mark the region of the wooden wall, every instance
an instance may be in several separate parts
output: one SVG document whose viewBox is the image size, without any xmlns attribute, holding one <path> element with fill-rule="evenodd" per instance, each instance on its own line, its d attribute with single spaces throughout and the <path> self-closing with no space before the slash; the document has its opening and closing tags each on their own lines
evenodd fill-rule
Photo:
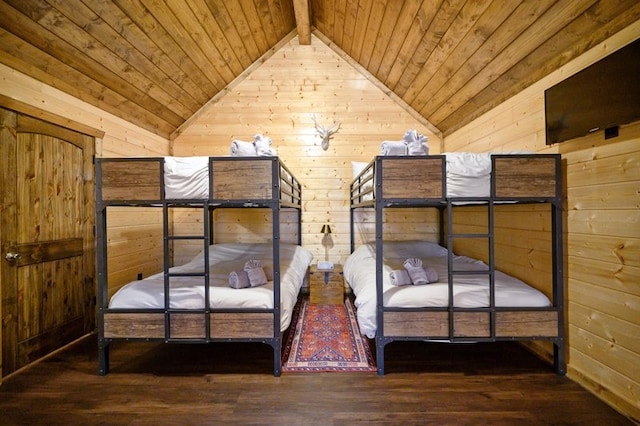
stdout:
<svg viewBox="0 0 640 426">
<path fill-rule="evenodd" d="M 0 103 L 8 108 L 20 111 L 91 135 L 96 136 L 96 157 L 148 156 L 168 155 L 170 148 L 170 142 L 163 138 L 83 102 L 52 87 L 39 82 L 12 69 L 0 64 Z M 145 275 L 157 272 L 162 268 L 162 252 L 156 249 L 162 245 L 162 228 L 157 209 L 140 209 L 134 214 L 113 208 L 113 215 L 110 211 L 108 239 L 110 247 L 109 268 L 110 283 L 116 287 L 136 278 L 139 272 Z"/>
<path fill-rule="evenodd" d="M 550 146 L 545 145 L 543 91 L 640 36 L 640 21 L 632 25 L 483 116 L 456 132 L 445 137 L 444 145 L 447 151 L 482 151 L 524 149 L 540 152 L 558 152 L 562 154 L 566 177 L 565 269 L 568 328 L 568 376 L 583 385 L 615 408 L 637 421 L 640 417 L 640 288 L 640 149 L 640 122 L 622 127 L 619 137 L 605 141 L 602 130 L 589 136 Z M 510 261 L 499 266 L 521 275 L 527 268 L 514 266 L 519 255 L 529 260 L 531 253 L 523 254 L 521 248 L 515 247 Z M 509 221 L 501 232 L 512 232 L 518 225 Z M 528 241 L 536 241 L 536 245 L 530 245 L 534 254 L 539 240 L 530 234 Z M 537 263 L 539 256 L 533 256 L 533 263 Z"/>
<path fill-rule="evenodd" d="M 0 96 L 16 104 L 39 109 L 105 133 L 96 150 L 99 156 L 172 155 L 227 155 L 231 139 L 251 140 L 256 132 L 270 136 L 280 156 L 304 184 L 303 244 L 315 252 L 316 258 L 324 258 L 320 227 L 329 222 L 334 231 L 328 257 L 336 262 L 348 254 L 348 190 L 352 161 L 369 161 L 378 153 L 382 139 L 398 140 L 407 129 L 414 128 L 430 137 L 431 153 L 441 153 L 441 139 L 422 121 L 360 69 L 351 65 L 338 49 L 331 49 L 315 35 L 310 46 L 300 46 L 292 38 L 231 85 L 225 95 L 215 99 L 178 133 L 171 152 L 168 141 L 1 65 L 0 70 Z M 562 152 L 566 169 L 566 247 L 568 318 L 568 375 L 629 416 L 639 419 L 640 322 L 640 308 L 640 236 L 638 232 L 640 123 L 622 128 L 620 137 L 604 142 L 601 133 L 547 148 L 544 141 L 543 90 L 638 37 L 640 24 L 636 23 L 468 125 L 444 139 L 445 151 L 502 151 L 526 149 L 538 152 Z M 153 259 L 140 271 L 139 255 L 157 244 L 161 229 L 153 212 L 141 210 L 134 215 L 117 210 L 110 221 L 110 244 L 115 248 L 109 276 L 120 283 L 159 269 L 159 262 Z M 343 124 L 327 151 L 322 150 L 311 121 L 313 113 L 326 126 L 339 119 Z M 237 213 L 222 220 L 221 238 L 243 233 L 252 236 L 263 232 L 259 225 L 243 229 Z M 403 224 L 393 229 L 403 236 L 428 234 L 432 228 L 407 211 Z M 260 218 L 255 224 L 268 225 Z"/>
<path fill-rule="evenodd" d="M 414 129 L 428 136 L 432 154 L 440 151 L 441 139 L 411 111 L 377 85 L 375 79 L 351 63 L 338 49 L 334 50 L 322 41 L 316 32 L 310 45 L 300 46 L 296 38 L 289 38 L 271 52 L 259 66 L 240 77 L 225 94 L 202 110 L 199 115 L 180 131 L 173 144 L 173 154 L 177 156 L 202 155 L 228 155 L 232 139 L 252 141 L 255 134 L 261 133 L 271 138 L 278 154 L 303 185 L 303 245 L 312 251 L 316 261 L 327 256 L 336 263 L 349 254 L 349 184 L 352 178 L 352 161 L 369 162 L 378 154 L 383 140 L 400 140 L 407 130 Z M 250 212 L 227 212 L 228 218 L 221 217 L 216 232 L 219 241 L 236 238 L 243 233 L 243 238 L 270 234 L 270 222 L 266 220 L 263 213 L 257 212 L 250 230 L 237 219 L 241 213 L 244 220 Z M 332 137 L 328 150 L 322 150 L 312 119 L 314 113 L 319 124 L 329 126 L 337 121 L 341 122 L 340 130 Z M 426 226 L 405 211 L 407 225 L 394 229 L 400 233 L 411 233 Z M 326 247 L 322 245 L 321 227 L 326 223 L 332 226 L 331 238 Z M 262 223 L 264 227 L 256 227 L 255 223 Z"/>
</svg>

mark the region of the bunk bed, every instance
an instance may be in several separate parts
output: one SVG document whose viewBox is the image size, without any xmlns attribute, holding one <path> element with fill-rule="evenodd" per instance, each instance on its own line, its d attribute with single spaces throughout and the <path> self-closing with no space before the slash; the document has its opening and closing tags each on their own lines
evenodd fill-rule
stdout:
<svg viewBox="0 0 640 426">
<path fill-rule="evenodd" d="M 241 341 L 266 343 L 273 348 L 274 365 L 273 374 L 278 377 L 281 372 L 282 333 L 289 327 L 293 310 L 313 255 L 301 246 L 301 184 L 276 156 L 258 157 L 174 157 L 106 158 L 96 159 L 98 303 L 98 317 L 99 375 L 106 375 L 109 370 L 109 344 L 115 341 L 160 341 L 168 343 L 203 343 Z M 163 226 L 163 270 L 158 274 L 126 284 L 114 294 L 110 294 L 107 260 L 107 219 L 109 207 L 152 207 L 161 209 Z M 214 210 L 221 208 L 255 208 L 270 209 L 272 218 L 272 233 L 262 243 L 214 243 Z M 202 213 L 202 232 L 195 235 L 172 235 L 171 213 L 180 208 L 188 208 Z M 268 283 L 250 288 L 232 288 L 229 274 L 242 271 L 247 261 L 259 261 Z M 176 242 L 201 244 L 200 253 L 184 265 L 172 266 L 172 252 Z M 284 243 L 280 236 L 281 212 L 285 212 L 297 222 L 297 243 Z"/>
<path fill-rule="evenodd" d="M 353 176 L 350 191 L 351 253 L 344 263 L 344 277 L 354 294 L 358 321 L 362 333 L 375 340 L 378 375 L 384 375 L 384 346 L 394 341 L 413 340 L 440 342 L 479 342 L 545 340 L 553 343 L 554 370 L 559 374 L 565 374 L 562 233 L 562 195 L 561 156 L 553 154 L 481 154 L 454 153 L 443 155 L 415 156 L 378 156 Z M 495 208 L 524 203 L 548 203 L 551 248 L 550 297 L 519 280 L 495 269 Z M 438 232 L 434 239 L 437 243 L 418 241 L 384 241 L 384 220 L 390 209 L 404 207 L 437 209 Z M 393 282 L 391 273 L 402 270 L 406 258 L 421 258 L 437 275 L 437 282 L 423 285 L 399 286 Z M 454 225 L 453 211 L 470 208 L 486 208 L 486 232 L 460 232 Z M 486 241 L 487 262 L 456 255 L 453 250 L 454 242 L 467 238 Z M 356 242 L 359 211 L 375 211 L 375 240 Z"/>
</svg>

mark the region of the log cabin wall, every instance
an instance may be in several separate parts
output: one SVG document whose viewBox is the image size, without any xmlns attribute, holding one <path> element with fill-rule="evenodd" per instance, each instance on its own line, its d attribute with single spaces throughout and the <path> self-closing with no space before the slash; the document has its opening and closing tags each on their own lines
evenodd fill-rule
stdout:
<svg viewBox="0 0 640 426">
<path fill-rule="evenodd" d="M 636 39 L 640 33 L 640 21 L 632 25 L 453 134 L 445 136 L 444 145 L 446 151 L 470 151 L 479 152 L 523 149 L 543 153 L 562 153 L 565 172 L 566 209 L 565 218 L 565 283 L 568 347 L 568 376 L 629 417 L 640 419 L 640 341 L 637 337 L 640 333 L 640 228 L 639 224 L 640 186 L 640 121 L 621 127 L 620 137 L 604 140 L 603 130 L 582 138 L 548 146 L 545 142 L 544 90 Z M 538 247 L 545 242 L 545 223 L 539 223 L 540 235 L 519 233 L 515 215 L 497 223 L 506 224 L 495 232 L 499 235 L 509 234 L 512 247 L 504 247 L 497 256 L 499 268 L 534 282 L 547 273 L 544 269 L 546 252 Z M 478 252 L 477 247 L 460 245 L 456 250 L 462 252 Z M 525 253 L 518 240 L 526 241 L 531 250 Z M 540 216 L 533 212 L 533 221 L 539 221 Z"/>
<path fill-rule="evenodd" d="M 352 162 L 369 162 L 378 154 L 383 140 L 400 140 L 409 128 L 428 136 L 432 154 L 440 152 L 441 139 L 424 120 L 420 120 L 413 111 L 380 87 L 375 79 L 356 65 L 341 51 L 326 44 L 319 33 L 313 33 L 311 45 L 300 45 L 296 37 L 286 39 L 258 62 L 258 66 L 239 77 L 224 95 L 214 100 L 180 130 L 173 142 L 173 154 L 177 156 L 202 155 L 229 155 L 231 140 L 253 141 L 254 135 L 259 133 L 270 137 L 278 154 L 303 185 L 303 245 L 314 253 L 315 260 L 329 259 L 337 263 L 349 253 L 349 184 L 353 177 Z M 269 215 L 260 211 L 225 211 L 219 213 L 215 230 L 217 242 L 258 239 L 262 236 L 271 234 Z M 416 237 L 418 233 L 432 232 L 434 228 L 415 212 L 405 211 L 403 215 L 404 222 L 388 230 L 397 239 Z M 329 149 L 323 150 L 313 122 L 314 113 L 318 124 L 328 127 L 339 121 L 341 129 L 331 137 Z M 332 233 L 325 246 L 320 232 L 323 224 L 331 224 Z M 373 222 L 371 228 L 359 229 L 361 239 L 374 239 Z M 189 218 L 175 220 L 176 228 L 192 226 Z"/>
<path fill-rule="evenodd" d="M 159 136 L 31 78 L 0 63 L 0 105 L 64 126 L 99 136 L 96 140 L 96 157 L 147 156 L 168 155 L 170 147 L 169 140 Z M 156 209 L 141 209 L 132 215 L 130 210 L 114 209 L 110 212 L 108 238 L 110 248 L 109 253 L 109 277 L 112 293 L 121 285 L 137 278 L 138 274 L 145 276 L 160 271 L 162 266 L 162 228 L 161 217 Z"/>
</svg>

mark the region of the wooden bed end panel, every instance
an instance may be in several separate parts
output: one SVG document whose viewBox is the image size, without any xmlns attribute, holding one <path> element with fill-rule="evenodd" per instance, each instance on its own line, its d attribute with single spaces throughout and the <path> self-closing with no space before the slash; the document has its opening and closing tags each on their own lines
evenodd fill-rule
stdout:
<svg viewBox="0 0 640 426">
<path fill-rule="evenodd" d="M 558 337 L 558 313 L 554 311 L 505 311 L 496 313 L 496 336 L 519 337 Z"/>
<path fill-rule="evenodd" d="M 263 339 L 274 338 L 273 313 L 253 313 L 233 312 L 231 313 L 210 313 L 210 339 Z M 116 339 L 120 338 L 161 339 L 165 338 L 165 313 L 105 313 L 104 318 L 104 337 Z M 206 339 L 206 315 L 200 311 L 196 313 L 170 313 L 170 339 Z"/>
<path fill-rule="evenodd" d="M 274 160 L 270 158 L 258 159 L 250 159 L 242 158 L 219 160 L 212 158 L 210 163 L 212 191 L 211 199 L 235 200 L 246 199 L 268 200 L 272 199 L 273 179 L 273 174 Z"/>
<path fill-rule="evenodd" d="M 105 313 L 104 318 L 104 338 L 162 338 L 165 336 L 164 323 L 164 313 Z"/>
<path fill-rule="evenodd" d="M 152 159 L 129 159 L 123 160 L 119 159 L 112 161 L 104 160 L 100 161 L 101 175 L 101 181 L 100 181 L 102 197 L 102 201 L 115 201 L 124 200 L 128 201 L 149 200 L 160 200 L 162 191 L 161 181 L 162 177 L 161 171 L 163 166 L 160 158 Z"/>
<path fill-rule="evenodd" d="M 448 313 L 444 312 L 392 311 L 384 313 L 384 336 L 421 337 L 425 336 L 447 338 L 449 333 L 448 318 Z"/>
<path fill-rule="evenodd" d="M 494 167 L 493 174 L 495 181 L 495 196 L 511 198 L 552 198 L 562 195 L 557 193 L 557 180 L 561 178 L 558 168 L 557 156 L 553 155 L 532 155 L 528 156 L 500 156 L 494 157 Z"/>
<path fill-rule="evenodd" d="M 384 336 L 423 337 L 449 339 L 449 313 L 445 311 L 426 311 L 422 312 L 414 311 L 400 312 L 397 311 L 393 312 L 385 312 L 384 317 Z M 489 313 L 485 312 L 456 312 L 454 315 L 454 337 L 469 337 L 486 338 L 490 336 L 490 322 Z"/>
<path fill-rule="evenodd" d="M 210 316 L 210 328 L 211 338 L 239 338 L 250 339 L 273 338 L 274 334 L 274 318 L 272 313 L 212 313 Z"/>
<path fill-rule="evenodd" d="M 449 329 L 448 312 L 442 311 L 392 311 L 384 313 L 384 335 L 390 337 L 423 337 L 449 339 Z M 526 311 L 507 311 L 495 312 L 495 338 L 558 337 L 558 313 L 553 311 Z M 454 329 L 453 338 L 491 338 L 490 312 L 470 312 L 454 312 Z"/>
<path fill-rule="evenodd" d="M 445 176 L 444 156 L 413 156 L 401 158 L 389 158 L 379 157 L 382 176 L 382 197 L 386 199 L 393 198 L 401 198 L 440 199 L 444 198 L 443 189 L 443 180 Z"/>
</svg>

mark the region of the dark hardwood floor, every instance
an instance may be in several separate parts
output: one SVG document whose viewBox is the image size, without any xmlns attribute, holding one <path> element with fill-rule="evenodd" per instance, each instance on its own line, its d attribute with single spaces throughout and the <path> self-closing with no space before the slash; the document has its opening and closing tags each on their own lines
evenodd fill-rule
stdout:
<svg viewBox="0 0 640 426">
<path fill-rule="evenodd" d="M 90 336 L 41 362 L 6 379 L 0 387 L 0 425 L 27 424 L 155 424 L 263 424 L 267 425 L 316 424 L 519 424 L 627 425 L 629 421 L 568 378 L 555 375 L 549 367 L 516 343 L 473 344 L 459 345 L 412 342 L 391 343 L 387 348 L 387 374 L 381 378 L 374 373 L 285 373 L 280 377 L 272 377 L 272 350 L 266 345 L 252 343 L 199 345 L 123 342 L 113 344 L 111 352 L 111 373 L 105 376 L 97 376 L 97 342 L 95 336 Z"/>
</svg>

